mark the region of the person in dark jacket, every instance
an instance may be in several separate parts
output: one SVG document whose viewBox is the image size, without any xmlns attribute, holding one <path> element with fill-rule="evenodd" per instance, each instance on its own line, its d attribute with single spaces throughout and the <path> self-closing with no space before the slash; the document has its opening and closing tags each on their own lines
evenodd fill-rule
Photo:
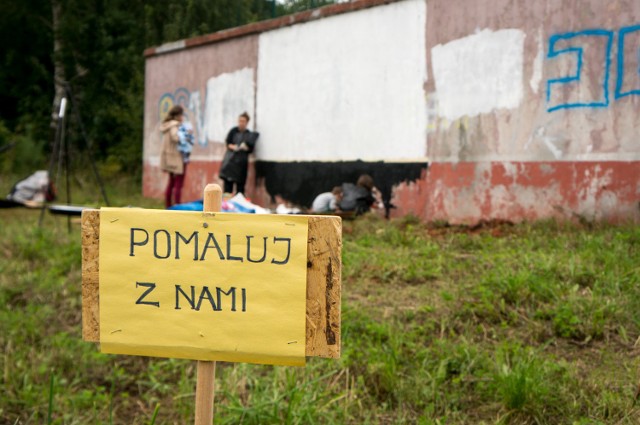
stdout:
<svg viewBox="0 0 640 425">
<path fill-rule="evenodd" d="M 356 215 L 360 215 L 369 211 L 374 204 L 380 200 L 379 192 L 375 187 L 372 177 L 366 174 L 362 174 L 358 179 L 357 184 L 349 183 L 344 183 L 342 186 L 343 197 L 339 204 L 339 209 L 346 212 L 349 211 L 353 211 Z"/>
<path fill-rule="evenodd" d="M 253 152 L 259 133 L 248 130 L 248 124 L 251 117 L 245 112 L 238 117 L 238 126 L 231 129 L 228 134 L 226 140 L 226 151 L 221 167 L 220 176 L 224 183 L 224 193 L 233 193 L 234 185 L 236 190 L 235 193 L 244 193 L 247 176 L 249 155 Z"/>
</svg>

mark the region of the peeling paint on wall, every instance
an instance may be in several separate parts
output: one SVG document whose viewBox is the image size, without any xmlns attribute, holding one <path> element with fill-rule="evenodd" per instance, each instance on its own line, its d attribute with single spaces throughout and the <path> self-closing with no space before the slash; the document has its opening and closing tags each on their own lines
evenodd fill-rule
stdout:
<svg viewBox="0 0 640 425">
<path fill-rule="evenodd" d="M 543 33 L 541 27 L 538 31 L 536 38 L 537 40 L 537 53 L 534 60 L 532 74 L 529 83 L 532 90 L 534 94 L 537 94 L 539 90 L 540 84 L 542 80 L 542 76 L 544 56 L 544 39 Z"/>
<path fill-rule="evenodd" d="M 225 141 L 227 134 L 231 128 L 237 125 L 237 118 L 243 112 L 247 112 L 253 117 L 255 108 L 255 96 L 254 69 L 245 68 L 229 73 L 225 73 L 207 80 L 205 117 L 206 121 L 206 136 L 208 140 L 221 142 Z"/>
<path fill-rule="evenodd" d="M 481 220 L 497 219 L 510 221 L 533 220 L 553 217 L 592 220 L 627 221 L 640 219 L 636 189 L 640 180 L 640 168 L 637 163 L 629 162 L 484 162 L 476 163 L 467 162 L 458 164 L 446 163 L 431 163 L 425 181 L 418 182 L 418 192 L 421 199 L 417 204 L 426 206 L 426 211 L 422 215 L 434 220 L 443 220 L 457 224 L 474 224 Z"/>
<path fill-rule="evenodd" d="M 523 46 L 525 35 L 523 31 L 518 29 L 504 29 L 496 31 L 485 29 L 474 34 L 443 44 L 436 45 L 431 49 L 432 61 L 436 89 L 438 94 L 440 116 L 452 121 L 465 116 L 471 117 L 503 108 L 513 109 L 518 107 L 523 98 Z"/>
</svg>

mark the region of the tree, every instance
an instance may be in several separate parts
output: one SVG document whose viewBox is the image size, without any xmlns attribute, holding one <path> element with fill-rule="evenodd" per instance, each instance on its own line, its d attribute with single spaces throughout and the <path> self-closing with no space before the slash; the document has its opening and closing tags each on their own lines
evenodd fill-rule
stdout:
<svg viewBox="0 0 640 425">
<path fill-rule="evenodd" d="M 49 125 L 53 123 L 63 96 L 65 81 L 70 85 L 88 134 L 98 148 L 98 159 L 119 164 L 128 171 L 139 172 L 141 167 L 143 98 L 144 86 L 144 60 L 142 53 L 146 47 L 204 34 L 328 3 L 322 0 L 288 0 L 276 3 L 272 0 L 186 0 L 179 2 L 164 0 L 0 0 L 3 12 L 0 16 L 0 34 L 5 46 L 0 52 L 0 128 L 6 127 L 2 134 L 8 133 L 32 140 L 29 150 L 41 149 L 50 138 Z M 75 150 L 84 150 L 84 141 L 79 131 L 70 131 L 68 141 Z M 72 130 L 75 123 L 69 120 Z"/>
<path fill-rule="evenodd" d="M 65 85 L 66 80 L 65 76 L 64 65 L 62 58 L 63 48 L 63 43 L 60 28 L 60 22 L 62 17 L 60 0 L 51 0 L 52 20 L 53 46 L 53 65 L 54 69 L 53 73 L 54 93 L 53 105 L 50 124 L 50 128 L 55 128 L 62 98 L 65 96 Z"/>
</svg>

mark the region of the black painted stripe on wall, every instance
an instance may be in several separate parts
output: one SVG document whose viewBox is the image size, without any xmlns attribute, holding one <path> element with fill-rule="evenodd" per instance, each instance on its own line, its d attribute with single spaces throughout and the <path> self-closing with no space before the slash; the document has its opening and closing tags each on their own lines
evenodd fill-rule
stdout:
<svg viewBox="0 0 640 425">
<path fill-rule="evenodd" d="M 256 179 L 264 179 L 265 187 L 272 198 L 278 195 L 299 205 L 309 207 L 316 196 L 321 193 L 331 191 L 333 187 L 346 182 L 355 183 L 361 174 L 368 174 L 372 176 L 376 186 L 381 191 L 385 204 L 390 200 L 392 189 L 395 185 L 420 179 L 422 171 L 428 168 L 428 162 L 400 162 L 396 163 L 379 161 L 379 162 L 352 161 L 330 162 L 287 162 L 255 161 Z"/>
</svg>

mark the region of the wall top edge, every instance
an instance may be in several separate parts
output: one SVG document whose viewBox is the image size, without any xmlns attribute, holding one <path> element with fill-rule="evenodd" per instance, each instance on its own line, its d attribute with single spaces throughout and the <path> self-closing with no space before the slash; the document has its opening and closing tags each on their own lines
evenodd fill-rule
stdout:
<svg viewBox="0 0 640 425">
<path fill-rule="evenodd" d="M 148 48 L 144 50 L 144 57 L 148 58 L 191 48 L 261 33 L 325 18 L 346 13 L 353 12 L 373 7 L 404 1 L 405 0 L 358 0 L 351 2 L 334 4 L 315 9 L 299 12 L 294 14 L 248 24 L 223 30 L 213 33 L 186 39 L 171 42 L 158 46 Z"/>
</svg>

